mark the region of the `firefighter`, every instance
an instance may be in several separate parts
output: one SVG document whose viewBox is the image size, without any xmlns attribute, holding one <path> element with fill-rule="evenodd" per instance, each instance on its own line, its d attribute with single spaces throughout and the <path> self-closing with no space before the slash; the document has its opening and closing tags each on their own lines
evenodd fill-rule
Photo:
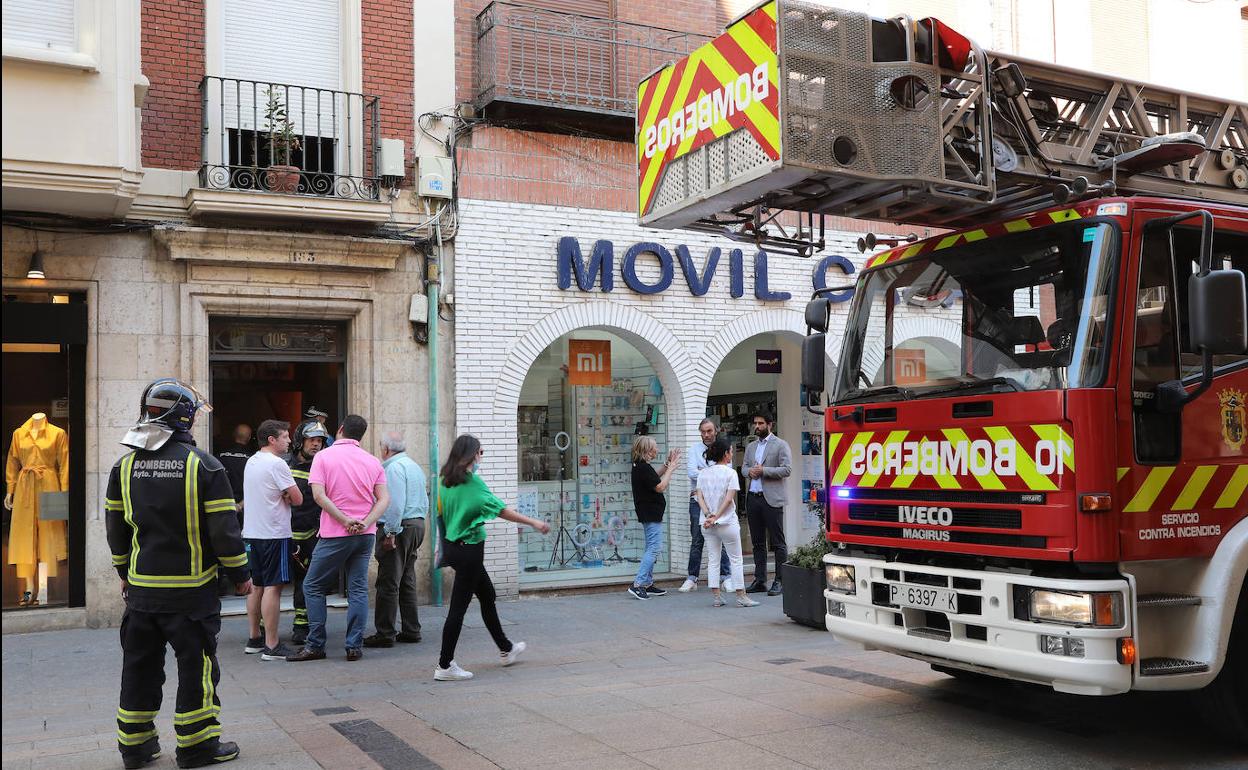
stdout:
<svg viewBox="0 0 1248 770">
<path fill-rule="evenodd" d="M 111 469 L 105 499 L 106 530 L 113 561 L 121 579 L 126 608 L 120 631 L 123 654 L 120 700 L 117 716 L 119 747 L 125 768 L 139 768 L 161 756 L 155 720 L 161 706 L 166 644 L 174 649 L 178 678 L 174 719 L 178 768 L 202 767 L 232 760 L 240 754 L 236 743 L 220 741 L 220 701 L 215 690 L 221 675 L 216 655 L 221 606 L 216 587 L 218 570 L 225 570 L 240 596 L 251 592 L 247 558 L 235 511 L 232 489 L 222 463 L 196 446 L 190 432 L 198 409 L 212 409 L 195 389 L 169 377 L 152 382 L 142 394 L 139 422 L 121 442 L 133 449 Z"/>
<path fill-rule="evenodd" d="M 310 563 L 312 552 L 318 540 L 321 510 L 314 500 L 308 479 L 313 458 L 325 445 L 328 435 L 322 425 L 314 418 L 300 424 L 296 429 L 292 443 L 292 449 L 288 462 L 296 484 L 303 496 L 303 501 L 298 507 L 292 507 L 292 533 L 293 563 L 292 576 L 294 587 L 293 603 L 295 610 L 291 642 L 296 645 L 303 645 L 306 641 L 309 626 L 303 587 L 303 581 Z"/>
</svg>

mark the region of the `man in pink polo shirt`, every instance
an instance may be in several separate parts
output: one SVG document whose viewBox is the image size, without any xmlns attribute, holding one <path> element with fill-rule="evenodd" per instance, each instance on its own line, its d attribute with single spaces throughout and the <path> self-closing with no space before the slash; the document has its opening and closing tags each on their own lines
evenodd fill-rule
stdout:
<svg viewBox="0 0 1248 770">
<path fill-rule="evenodd" d="M 332 588 L 340 570 L 346 569 L 348 596 L 346 655 L 348 662 L 362 658 L 363 633 L 368 613 L 368 567 L 374 548 L 376 523 L 389 505 L 385 473 L 380 461 L 359 446 L 368 426 L 366 420 L 358 415 L 348 415 L 343 421 L 333 444 L 317 453 L 310 468 L 308 480 L 315 500 L 322 510 L 318 541 L 304 580 L 304 591 L 309 627 L 305 647 L 286 659 L 291 662 L 325 659 L 327 609 L 325 595 Z"/>
</svg>

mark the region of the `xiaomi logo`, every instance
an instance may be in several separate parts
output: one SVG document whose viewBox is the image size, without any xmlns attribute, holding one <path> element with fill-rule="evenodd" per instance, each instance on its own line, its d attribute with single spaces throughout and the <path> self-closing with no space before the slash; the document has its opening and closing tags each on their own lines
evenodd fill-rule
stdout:
<svg viewBox="0 0 1248 770">
<path fill-rule="evenodd" d="M 576 386 L 610 386 L 612 382 L 610 340 L 568 340 L 569 384 Z"/>
</svg>

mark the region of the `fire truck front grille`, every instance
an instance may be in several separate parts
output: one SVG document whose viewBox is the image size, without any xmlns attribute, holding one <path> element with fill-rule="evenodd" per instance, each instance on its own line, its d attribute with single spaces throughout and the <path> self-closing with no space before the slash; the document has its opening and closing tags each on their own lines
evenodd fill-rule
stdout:
<svg viewBox="0 0 1248 770">
<path fill-rule="evenodd" d="M 951 526 L 1005 529 L 1019 529 L 1022 525 L 1022 515 L 1020 510 L 953 508 Z M 901 523 L 899 505 L 850 503 L 848 511 L 850 520 L 895 523 Z"/>
<path fill-rule="evenodd" d="M 949 538 L 946 542 L 994 546 L 1042 549 L 1047 546 L 1047 538 L 1043 536 L 979 532 L 949 531 Z M 842 534 L 884 538 L 895 538 L 904 542 L 929 542 L 903 537 L 903 528 L 878 526 L 844 524 L 839 526 L 839 530 Z"/>
<path fill-rule="evenodd" d="M 955 490 L 932 490 L 852 488 L 848 492 L 851 500 L 887 500 L 941 503 L 998 504 L 1008 505 L 1045 504 L 1047 500 L 1046 493 L 1039 492 L 985 491 Z"/>
</svg>

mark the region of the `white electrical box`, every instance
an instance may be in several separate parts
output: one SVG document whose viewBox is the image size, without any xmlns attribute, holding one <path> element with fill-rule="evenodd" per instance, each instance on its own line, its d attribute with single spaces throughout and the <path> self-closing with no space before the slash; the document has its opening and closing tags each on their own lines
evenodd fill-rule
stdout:
<svg viewBox="0 0 1248 770">
<path fill-rule="evenodd" d="M 451 158 L 443 156 L 424 155 L 419 157 L 419 194 L 426 197 L 443 198 L 448 198 L 452 197 L 453 169 Z"/>
<path fill-rule="evenodd" d="M 380 177 L 396 177 L 402 179 L 405 175 L 405 165 L 404 161 L 405 151 L 405 144 L 403 139 L 382 139 L 380 150 Z"/>
<path fill-rule="evenodd" d="M 429 323 L 429 308 L 428 299 L 426 295 L 419 293 L 414 293 L 411 297 L 409 308 L 409 321 L 416 323 Z"/>
</svg>

